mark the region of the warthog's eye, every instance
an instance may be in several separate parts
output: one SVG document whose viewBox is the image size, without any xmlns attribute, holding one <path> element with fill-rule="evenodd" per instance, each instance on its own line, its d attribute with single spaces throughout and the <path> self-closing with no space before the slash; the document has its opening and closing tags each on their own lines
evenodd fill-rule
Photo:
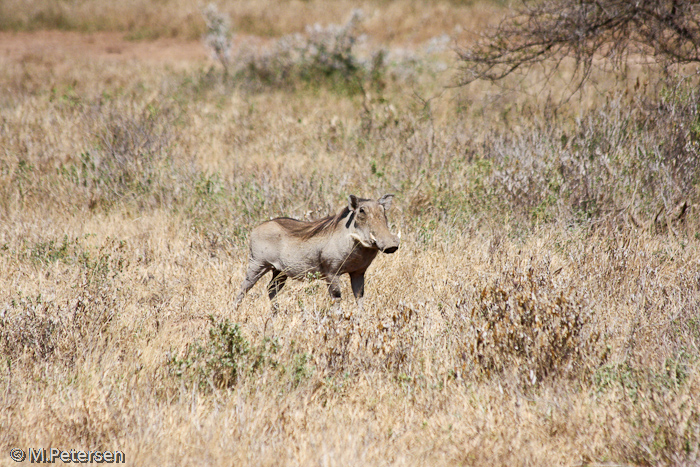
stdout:
<svg viewBox="0 0 700 467">
<path fill-rule="evenodd" d="M 365 209 L 361 207 L 359 210 L 359 214 L 363 214 L 362 215 L 366 214 Z"/>
</svg>

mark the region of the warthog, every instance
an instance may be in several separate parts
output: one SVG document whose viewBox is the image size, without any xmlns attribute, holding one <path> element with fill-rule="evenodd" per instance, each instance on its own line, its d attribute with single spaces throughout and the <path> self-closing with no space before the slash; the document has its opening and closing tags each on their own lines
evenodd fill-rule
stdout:
<svg viewBox="0 0 700 467">
<path fill-rule="evenodd" d="M 245 279 L 233 306 L 237 308 L 248 290 L 268 271 L 272 271 L 272 278 L 267 288 L 271 302 L 283 287 L 288 277 L 299 279 L 309 275 L 318 275 L 327 282 L 330 295 L 336 302 L 341 296 L 339 276 L 349 274 L 352 288 L 358 307 L 362 309 L 364 291 L 365 273 L 379 251 L 392 254 L 399 248 L 399 237 L 391 233 L 388 227 L 386 212 L 390 207 L 393 195 L 386 195 L 377 200 L 364 199 L 351 195 L 347 207 L 337 214 L 311 222 L 306 222 L 284 217 L 270 220 L 256 227 L 250 235 L 250 257 Z"/>
</svg>

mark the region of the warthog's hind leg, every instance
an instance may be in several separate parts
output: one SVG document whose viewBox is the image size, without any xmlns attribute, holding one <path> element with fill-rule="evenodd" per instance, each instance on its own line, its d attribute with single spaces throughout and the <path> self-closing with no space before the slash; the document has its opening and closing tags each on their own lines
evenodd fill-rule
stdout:
<svg viewBox="0 0 700 467">
<path fill-rule="evenodd" d="M 287 277 L 284 273 L 276 269 L 272 269 L 273 273 L 272 278 L 268 286 L 268 292 L 270 300 L 272 301 L 285 285 Z"/>
<path fill-rule="evenodd" d="M 272 269 L 268 266 L 251 261 L 248 266 L 245 278 L 241 286 L 241 290 L 234 303 L 234 311 L 238 308 L 245 295 L 265 273 Z"/>
</svg>

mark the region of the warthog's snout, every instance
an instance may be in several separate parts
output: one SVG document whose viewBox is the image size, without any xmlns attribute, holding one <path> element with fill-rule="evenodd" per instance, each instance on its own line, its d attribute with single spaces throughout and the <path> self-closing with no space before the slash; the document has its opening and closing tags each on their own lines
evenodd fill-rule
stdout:
<svg viewBox="0 0 700 467">
<path fill-rule="evenodd" d="M 384 253 L 389 254 L 393 253 L 397 251 L 399 247 L 399 238 L 396 236 L 394 236 L 389 244 L 383 247 L 378 248 Z"/>
<path fill-rule="evenodd" d="M 391 234 L 387 229 L 386 235 L 377 239 L 374 234 L 370 234 L 371 246 L 376 248 L 382 252 L 389 254 L 393 253 L 398 250 L 400 242 L 400 237 Z"/>
</svg>

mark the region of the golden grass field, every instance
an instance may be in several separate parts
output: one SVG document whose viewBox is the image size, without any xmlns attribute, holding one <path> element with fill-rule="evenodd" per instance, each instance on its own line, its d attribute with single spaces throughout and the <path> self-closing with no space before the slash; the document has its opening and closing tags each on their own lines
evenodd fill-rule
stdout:
<svg viewBox="0 0 700 467">
<path fill-rule="evenodd" d="M 276 40 L 315 22 L 343 24 L 352 8 L 362 6 L 366 54 L 385 46 L 390 58 L 375 78 L 360 73 L 353 81 L 303 65 L 281 75 L 262 59 L 227 74 L 199 40 L 206 28 L 194 1 L 60 2 L 0 2 L 0 228 L 0 465 L 14 465 L 9 449 L 122 450 L 129 465 L 289 465 L 314 466 L 421 465 L 700 465 L 700 236 L 698 228 L 700 122 L 697 90 L 683 83 L 655 89 L 642 71 L 627 81 L 602 76 L 596 88 L 557 107 L 550 98 L 565 88 L 537 89 L 538 74 L 509 82 L 505 89 L 480 83 L 461 88 L 449 88 L 459 67 L 449 46 L 427 51 L 431 38 L 446 33 L 465 43 L 506 8 L 497 2 L 334 1 L 242 2 L 219 8 L 232 20 L 234 53 L 246 43 L 256 44 L 248 54 L 274 53 Z M 342 317 L 330 312 L 331 300 L 321 281 L 292 281 L 278 297 L 280 312 L 272 316 L 263 277 L 234 313 L 232 307 L 247 261 L 247 234 L 257 223 L 281 215 L 311 219 L 340 211 L 350 194 L 377 198 L 386 192 L 396 194 L 389 220 L 393 232 L 402 231 L 402 245 L 394 255 L 380 255 L 368 271 L 363 313 L 357 312 L 347 279 L 343 281 Z"/>
</svg>

